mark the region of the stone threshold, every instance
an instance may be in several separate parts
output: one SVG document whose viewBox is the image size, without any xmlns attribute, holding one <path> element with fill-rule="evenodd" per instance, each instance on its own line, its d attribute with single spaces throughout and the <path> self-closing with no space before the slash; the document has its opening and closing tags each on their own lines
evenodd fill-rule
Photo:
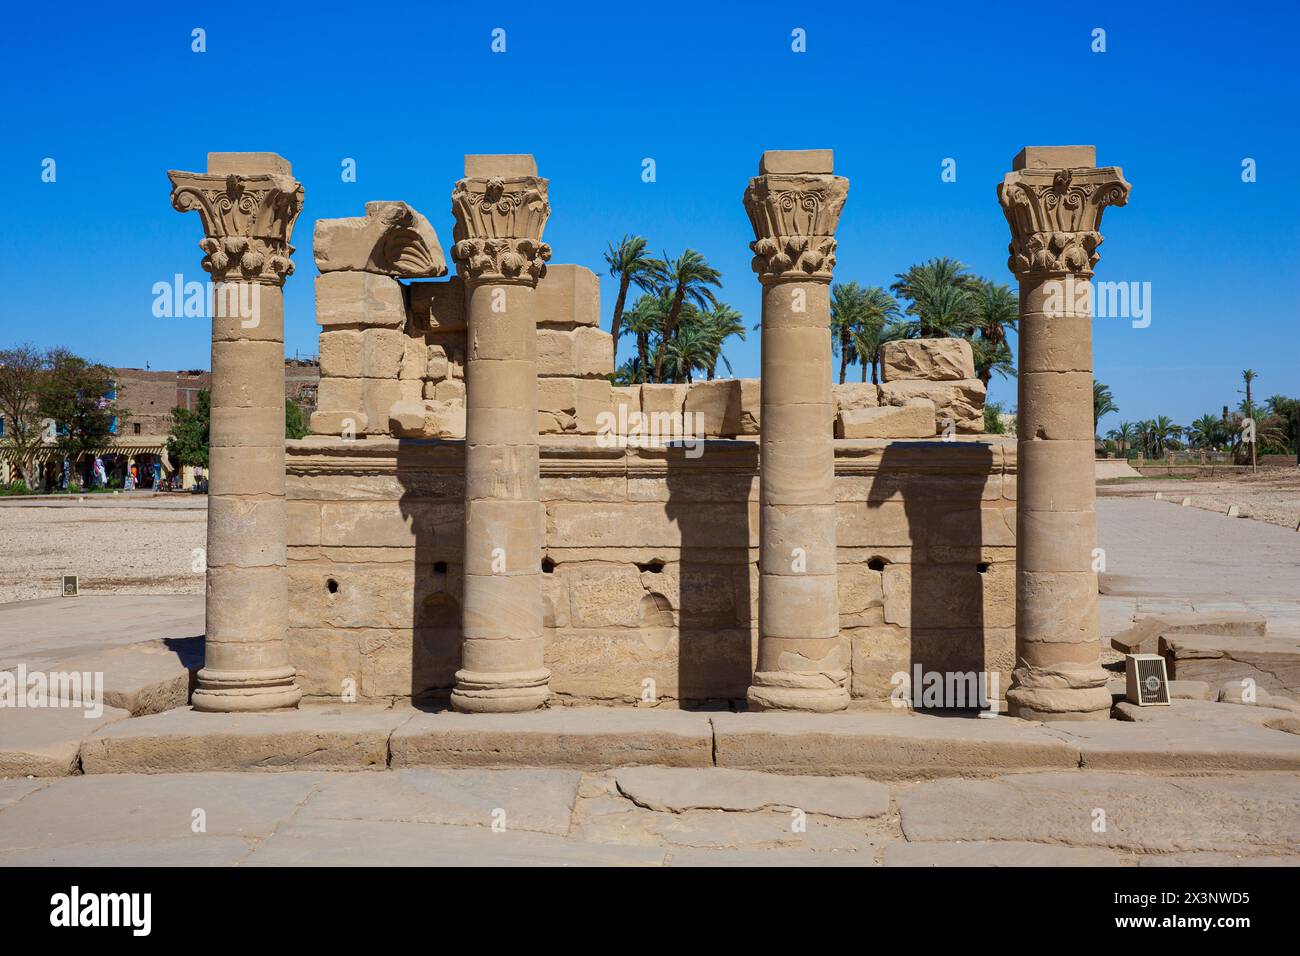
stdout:
<svg viewBox="0 0 1300 956">
<path fill-rule="evenodd" d="M 627 766 L 724 767 L 794 774 L 870 776 L 877 779 L 914 780 L 1081 768 L 1166 775 L 1187 775 L 1254 770 L 1300 770 L 1300 741 L 1296 735 L 1237 718 L 1235 706 L 1214 723 L 1173 721 L 1034 724 L 1007 717 L 989 719 L 868 713 L 823 715 L 770 713 L 711 713 L 664 709 L 556 708 L 525 714 L 465 714 L 341 705 L 270 714 L 210 714 L 181 709 L 88 727 L 73 763 L 54 764 L 36 775 L 181 772 L 203 770 L 383 770 L 390 767 L 553 768 L 595 771 Z"/>
</svg>

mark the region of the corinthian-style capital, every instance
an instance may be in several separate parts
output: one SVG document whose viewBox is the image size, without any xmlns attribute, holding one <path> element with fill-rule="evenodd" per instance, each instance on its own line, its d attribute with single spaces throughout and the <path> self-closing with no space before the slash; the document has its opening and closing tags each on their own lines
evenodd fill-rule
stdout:
<svg viewBox="0 0 1300 956">
<path fill-rule="evenodd" d="M 756 239 L 749 245 L 754 254 L 752 266 L 763 284 L 792 279 L 830 282 L 836 261 L 834 233 L 847 196 L 848 180 L 831 174 L 830 151 L 765 152 L 759 175 L 750 180 L 743 199 Z"/>
<path fill-rule="evenodd" d="M 455 217 L 453 256 L 462 277 L 469 281 L 534 283 L 544 275 L 551 249 L 541 238 L 549 213 L 547 194 L 548 181 L 535 175 L 503 176 L 473 176 L 473 165 L 467 161 L 467 177 L 457 182 L 452 193 L 452 210 Z M 517 157 L 500 157 L 507 161 Z"/>
<path fill-rule="evenodd" d="M 198 211 L 206 235 L 199 245 L 205 255 L 201 265 L 217 281 L 243 281 L 279 285 L 293 272 L 291 236 L 294 223 L 302 208 L 304 193 L 303 186 L 287 173 L 192 172 L 168 171 L 173 188 L 171 198 L 173 207 L 180 212 Z"/>
<path fill-rule="evenodd" d="M 998 188 L 998 197 L 1012 234 L 1008 267 L 1019 278 L 1069 275 L 1090 276 L 1100 256 L 1096 250 L 1103 240 L 1099 230 L 1105 206 L 1126 204 L 1130 188 L 1119 167 L 1080 166 L 1067 168 L 1019 168 L 1007 174 Z"/>
</svg>

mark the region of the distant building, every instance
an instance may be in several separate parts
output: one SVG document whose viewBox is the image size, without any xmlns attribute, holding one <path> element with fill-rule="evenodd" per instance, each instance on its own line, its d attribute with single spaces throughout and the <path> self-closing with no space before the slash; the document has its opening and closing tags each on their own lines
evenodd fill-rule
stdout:
<svg viewBox="0 0 1300 956">
<path fill-rule="evenodd" d="M 173 408 L 195 409 L 199 392 L 211 388 L 211 372 L 204 370 L 162 371 L 134 368 L 115 368 L 112 390 L 105 397 L 117 403 L 126 413 L 113 423 L 111 441 L 97 454 L 111 483 L 119 483 L 130 473 L 137 487 L 148 488 L 171 480 L 177 469 L 166 454 L 167 439 L 173 426 Z M 317 359 L 285 359 L 285 395 L 302 407 L 308 417 L 315 410 L 317 389 L 320 376 Z M 63 456 L 51 440 L 37 454 L 34 462 L 43 487 L 57 486 L 63 479 Z M 0 420 L 0 482 L 8 483 L 15 478 L 12 451 L 5 448 L 3 420 Z M 89 458 L 77 464 L 78 480 L 88 482 L 95 461 Z M 184 468 L 182 487 L 189 487 L 194 479 L 191 468 Z"/>
</svg>

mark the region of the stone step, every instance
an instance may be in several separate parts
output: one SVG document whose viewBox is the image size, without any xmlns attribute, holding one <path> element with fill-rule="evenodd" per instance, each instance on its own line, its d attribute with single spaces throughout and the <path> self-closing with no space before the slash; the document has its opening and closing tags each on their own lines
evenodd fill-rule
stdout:
<svg viewBox="0 0 1300 956">
<path fill-rule="evenodd" d="M 637 765 L 700 767 L 712 765 L 712 731 L 709 714 L 673 710 L 622 708 L 560 708 L 520 714 L 461 714 L 452 712 L 418 715 L 395 731 L 391 744 L 392 766 L 526 767 L 559 767 L 590 770 Z"/>
<path fill-rule="evenodd" d="M 721 766 L 799 774 L 859 774 L 881 779 L 914 779 L 951 776 L 992 775 L 1018 770 L 1077 768 L 1078 748 L 1034 724 L 1007 717 L 969 718 L 873 713 L 821 714 L 760 713 L 714 715 L 716 765 Z"/>
<path fill-rule="evenodd" d="M 97 717 L 93 710 L 77 707 L 5 707 L 0 713 L 0 777 L 39 777 L 62 776 L 76 773 L 79 750 L 83 740 L 98 730 L 128 718 L 126 711 L 105 707 Z"/>
<path fill-rule="evenodd" d="M 262 714 L 204 713 L 185 708 L 124 721 L 90 735 L 81 745 L 81 762 L 84 773 L 168 773 L 198 770 L 348 770 L 385 769 L 388 762 L 388 740 L 396 728 L 412 718 L 413 710 L 376 710 L 357 705 L 342 705 L 326 708 L 305 707 L 299 710 Z"/>
</svg>

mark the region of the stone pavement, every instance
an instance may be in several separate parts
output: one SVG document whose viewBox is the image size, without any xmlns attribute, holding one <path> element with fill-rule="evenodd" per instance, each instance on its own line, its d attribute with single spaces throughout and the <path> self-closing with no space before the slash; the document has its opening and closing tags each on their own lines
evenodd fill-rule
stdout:
<svg viewBox="0 0 1300 956">
<path fill-rule="evenodd" d="M 1165 778 L 1074 770 L 886 784 L 859 778 L 792 777 L 709 768 L 641 768 L 615 771 L 415 769 L 368 773 L 323 772 L 130 774 L 0 781 L 0 865 L 548 865 L 719 866 L 754 865 L 1300 865 L 1300 773 L 1255 773 L 1231 777 Z"/>
</svg>

